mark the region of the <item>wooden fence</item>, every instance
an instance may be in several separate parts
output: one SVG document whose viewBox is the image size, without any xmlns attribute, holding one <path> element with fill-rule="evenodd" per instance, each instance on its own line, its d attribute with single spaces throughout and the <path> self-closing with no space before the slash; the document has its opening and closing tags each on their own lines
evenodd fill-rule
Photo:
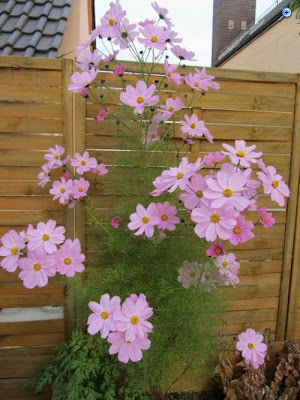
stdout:
<svg viewBox="0 0 300 400">
<path fill-rule="evenodd" d="M 241 261 L 240 284 L 233 292 L 236 301 L 227 314 L 226 335 L 233 336 L 244 330 L 247 323 L 260 332 L 269 327 L 276 332 L 276 340 L 279 345 L 286 339 L 300 339 L 300 267 L 299 241 L 300 237 L 299 165 L 300 135 L 300 75 L 208 69 L 208 73 L 215 75 L 222 88 L 218 91 L 210 90 L 195 107 L 195 111 L 205 122 L 215 139 L 214 146 L 205 141 L 193 147 L 191 157 L 203 156 L 206 152 L 221 149 L 221 142 L 233 144 L 235 139 L 244 139 L 249 144 L 257 144 L 257 151 L 263 151 L 266 165 L 274 165 L 290 186 L 291 193 L 286 210 L 263 198 L 259 204 L 272 209 L 277 223 L 267 230 L 260 226 L 255 226 L 256 239 L 233 248 L 237 258 Z M 96 118 L 99 107 L 77 95 L 73 96 L 67 89 L 70 75 L 74 67 L 71 60 L 50 60 L 1 56 L 0 61 L 0 113 L 1 117 L 0 136 L 0 230 L 1 236 L 10 229 L 23 230 L 27 224 L 54 219 L 67 227 L 68 237 L 79 237 L 86 247 L 87 267 L 93 263 L 95 251 L 94 239 L 90 233 L 90 224 L 81 211 L 63 210 L 59 203 L 52 201 L 47 188 L 43 189 L 37 185 L 37 178 L 46 150 L 56 144 L 63 144 L 69 153 L 86 149 L 100 161 L 110 165 L 116 152 L 114 133 L 115 126 L 108 121 L 99 123 Z M 46 361 L 53 346 L 64 341 L 66 322 L 62 319 L 57 320 L 9 323 L 0 323 L 0 356 L 5 368 L 0 368 L 0 393 L 4 393 L 7 400 L 22 397 L 27 400 L 36 398 L 31 394 L 25 395 L 19 386 Z M 18 273 L 8 273 L 0 268 L 0 309 L 9 308 L 50 306 L 63 305 L 64 297 L 62 288 L 55 284 L 54 278 L 46 288 L 26 290 L 17 277 Z M 102 69 L 101 76 L 93 84 L 93 92 L 98 96 L 102 78 L 117 91 L 121 91 L 120 79 L 113 76 L 107 67 Z M 165 97 L 170 94 L 183 96 L 182 88 L 170 85 L 166 89 Z M 111 109 L 117 107 L 116 100 L 106 92 L 106 98 Z M 135 84 L 137 77 L 127 72 L 124 77 L 128 83 Z M 103 194 L 100 202 L 110 208 L 111 197 Z M 127 63 L 127 71 L 137 72 L 137 64 Z M 163 69 L 157 66 L 154 79 L 160 79 Z M 189 66 L 185 73 L 193 71 Z"/>
</svg>

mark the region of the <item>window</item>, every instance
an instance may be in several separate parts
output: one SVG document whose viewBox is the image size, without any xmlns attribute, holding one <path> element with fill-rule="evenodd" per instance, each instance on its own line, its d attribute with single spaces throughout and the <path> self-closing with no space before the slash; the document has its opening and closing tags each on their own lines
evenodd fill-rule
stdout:
<svg viewBox="0 0 300 400">
<path fill-rule="evenodd" d="M 247 22 L 245 21 L 241 21 L 241 30 L 246 30 L 247 26 Z"/>
<path fill-rule="evenodd" d="M 228 29 L 234 29 L 234 20 L 229 20 L 228 23 Z"/>
</svg>

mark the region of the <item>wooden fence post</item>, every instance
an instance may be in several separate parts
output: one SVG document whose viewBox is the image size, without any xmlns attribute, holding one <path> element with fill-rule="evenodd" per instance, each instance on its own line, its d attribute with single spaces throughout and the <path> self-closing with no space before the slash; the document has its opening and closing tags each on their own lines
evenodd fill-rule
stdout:
<svg viewBox="0 0 300 400">
<path fill-rule="evenodd" d="M 296 162 L 296 166 L 294 167 L 298 169 L 298 191 L 296 189 L 296 193 L 298 192 L 298 202 L 295 208 L 297 209 L 296 228 L 294 240 L 294 250 L 293 259 L 290 288 L 289 295 L 289 304 L 287 318 L 286 340 L 298 339 L 300 335 L 297 335 L 296 328 L 297 311 L 298 299 L 300 294 L 299 290 L 300 276 L 300 193 L 299 170 L 299 166 L 300 134 L 300 74 L 298 77 L 296 101 L 295 110 L 295 136 L 297 136 L 294 146 L 297 153 L 293 161 Z"/>
<path fill-rule="evenodd" d="M 294 120 L 294 126 L 292 142 L 291 167 L 290 172 L 290 197 L 288 202 L 287 219 L 285 237 L 284 256 L 280 292 L 279 305 L 277 323 L 277 330 L 276 339 L 277 341 L 286 339 L 292 333 L 290 332 L 293 315 L 292 310 L 297 306 L 290 304 L 289 313 L 288 312 L 289 299 L 294 303 L 296 303 L 297 291 L 295 287 L 294 293 L 290 293 L 291 287 L 290 285 L 291 273 L 294 280 L 297 280 L 297 273 L 296 269 L 298 266 L 294 261 L 292 270 L 293 250 L 296 250 L 299 245 L 299 240 L 295 242 L 296 217 L 299 179 L 299 170 L 300 160 L 299 156 L 300 142 L 300 75 L 298 75 L 296 87 L 296 92 Z M 289 319 L 290 326 L 289 331 L 286 332 L 287 324 Z M 295 283 L 293 283 L 294 288 Z"/>
<path fill-rule="evenodd" d="M 73 116 L 74 100 L 74 94 L 67 89 L 70 83 L 70 77 L 74 69 L 73 60 L 67 59 L 62 59 L 62 107 L 63 145 L 65 148 L 65 154 L 70 154 L 72 157 L 74 153 L 74 120 Z M 75 235 L 75 214 L 74 209 L 69 209 L 68 207 L 64 207 L 64 225 L 66 229 L 66 238 L 74 239 Z M 73 330 L 74 322 L 74 305 L 65 301 L 64 309 L 65 313 L 65 330 L 66 338 L 69 339 Z"/>
</svg>

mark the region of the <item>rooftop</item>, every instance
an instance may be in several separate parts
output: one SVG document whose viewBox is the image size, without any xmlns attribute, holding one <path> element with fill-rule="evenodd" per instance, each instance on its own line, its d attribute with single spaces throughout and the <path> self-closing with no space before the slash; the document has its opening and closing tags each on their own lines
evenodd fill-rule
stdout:
<svg viewBox="0 0 300 400">
<path fill-rule="evenodd" d="M 73 0 L 3 0 L 0 3 L 0 55 L 7 55 L 35 57 L 44 57 L 55 58 L 61 43 L 72 3 Z"/>
</svg>

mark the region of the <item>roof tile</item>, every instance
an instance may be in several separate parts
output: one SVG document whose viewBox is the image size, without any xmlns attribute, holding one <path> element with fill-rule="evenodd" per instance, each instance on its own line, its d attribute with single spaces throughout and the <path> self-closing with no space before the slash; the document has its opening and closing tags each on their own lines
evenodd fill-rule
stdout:
<svg viewBox="0 0 300 400">
<path fill-rule="evenodd" d="M 60 46 L 70 11 L 72 0 L 0 0 L 0 54 L 46 57 L 55 57 Z"/>
</svg>

